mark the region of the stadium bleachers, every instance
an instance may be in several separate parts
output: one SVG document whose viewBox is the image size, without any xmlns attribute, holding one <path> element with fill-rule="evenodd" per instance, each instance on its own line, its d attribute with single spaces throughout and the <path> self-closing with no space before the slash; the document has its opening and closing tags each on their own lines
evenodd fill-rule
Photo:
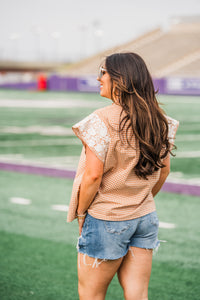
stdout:
<svg viewBox="0 0 200 300">
<path fill-rule="evenodd" d="M 193 23 L 180 23 L 172 25 L 167 31 L 160 28 L 154 30 L 130 42 L 108 50 L 92 57 L 86 59 L 69 67 L 59 69 L 64 73 L 75 76 L 95 74 L 98 67 L 106 56 L 111 53 L 130 51 L 140 54 L 146 62 L 153 76 L 160 77 L 171 75 L 176 76 L 191 76 L 200 77 L 200 68 L 198 68 L 199 62 L 200 41 L 199 37 L 200 33 L 200 22 L 196 21 Z"/>
</svg>

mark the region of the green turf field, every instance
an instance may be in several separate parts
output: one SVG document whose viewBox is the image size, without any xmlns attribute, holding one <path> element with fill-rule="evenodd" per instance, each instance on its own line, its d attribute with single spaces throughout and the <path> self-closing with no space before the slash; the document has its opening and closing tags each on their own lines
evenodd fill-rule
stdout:
<svg viewBox="0 0 200 300">
<path fill-rule="evenodd" d="M 55 205 L 66 206 L 69 202 L 73 180 L 68 179 L 49 177 L 4 171 L 0 171 L 0 300 L 24 300 L 28 299 L 43 300 L 78 300 L 77 288 L 76 249 L 78 230 L 76 222 L 69 224 L 65 223 L 67 212 L 54 209 Z M 97 108 L 110 104 L 109 100 L 103 99 L 94 94 L 62 93 L 47 93 L 4 91 L 0 91 L 0 104 L 7 100 L 17 100 L 35 101 L 35 107 L 0 107 L 0 161 L 23 163 L 70 169 L 76 169 L 81 148 L 81 144 L 74 136 L 70 130 L 72 125 Z M 200 300 L 200 289 L 199 285 L 200 269 L 199 251 L 200 247 L 200 223 L 199 219 L 200 201 L 199 197 L 167 193 L 161 192 L 156 198 L 157 209 L 160 221 L 175 224 L 175 228 L 160 228 L 159 237 L 163 242 L 154 258 L 153 267 L 149 290 L 149 300 Z M 200 97 L 185 97 L 163 96 L 158 99 L 165 104 L 164 108 L 169 115 L 180 121 L 176 144 L 178 148 L 177 157 L 172 159 L 171 174 L 171 179 L 200 183 L 200 120 L 199 116 L 200 106 Z M 110 285 L 106 299 L 111 300 L 122 300 L 123 295 L 116 276 Z M 72 104 L 78 101 L 82 103 L 79 107 L 48 107 L 50 100 L 71 102 Z M 14 198 L 22 198 L 30 201 L 25 205 L 14 203 Z M 36 107 L 39 100 L 48 103 L 46 108 Z M 91 108 L 83 104 L 91 101 Z"/>
</svg>

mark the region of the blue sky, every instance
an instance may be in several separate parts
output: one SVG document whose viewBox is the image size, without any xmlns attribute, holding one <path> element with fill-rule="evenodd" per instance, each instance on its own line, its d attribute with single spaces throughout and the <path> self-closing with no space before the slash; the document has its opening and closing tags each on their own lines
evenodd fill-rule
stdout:
<svg viewBox="0 0 200 300">
<path fill-rule="evenodd" d="M 0 0 L 0 59 L 30 60 L 31 61 L 36 60 L 51 61 L 49 60 L 62 61 L 77 60 L 93 54 L 97 52 L 131 40 L 143 33 L 159 26 L 167 27 L 168 19 L 175 16 L 192 15 L 200 15 L 200 0 L 170 0 L 166 1 L 160 0 L 102 0 L 100 1 L 90 0 L 6 0 Z"/>
</svg>

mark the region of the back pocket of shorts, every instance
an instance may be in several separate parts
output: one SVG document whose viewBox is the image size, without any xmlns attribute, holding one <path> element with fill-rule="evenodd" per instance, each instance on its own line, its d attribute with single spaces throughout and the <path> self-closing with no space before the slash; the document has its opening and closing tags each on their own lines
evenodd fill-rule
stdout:
<svg viewBox="0 0 200 300">
<path fill-rule="evenodd" d="M 121 234 L 125 231 L 129 229 L 131 225 L 130 224 L 128 221 L 104 221 L 105 227 L 107 232 L 113 234 Z"/>
</svg>

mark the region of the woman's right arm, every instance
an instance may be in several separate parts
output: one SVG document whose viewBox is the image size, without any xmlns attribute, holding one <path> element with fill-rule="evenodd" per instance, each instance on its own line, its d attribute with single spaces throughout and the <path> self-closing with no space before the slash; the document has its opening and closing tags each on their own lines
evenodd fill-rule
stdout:
<svg viewBox="0 0 200 300">
<path fill-rule="evenodd" d="M 170 172 L 170 154 L 168 154 L 166 158 L 163 161 L 163 162 L 165 165 L 166 166 L 162 168 L 160 173 L 160 177 L 158 181 L 153 188 L 152 191 L 153 196 L 155 196 L 160 190 L 167 178 Z"/>
</svg>

